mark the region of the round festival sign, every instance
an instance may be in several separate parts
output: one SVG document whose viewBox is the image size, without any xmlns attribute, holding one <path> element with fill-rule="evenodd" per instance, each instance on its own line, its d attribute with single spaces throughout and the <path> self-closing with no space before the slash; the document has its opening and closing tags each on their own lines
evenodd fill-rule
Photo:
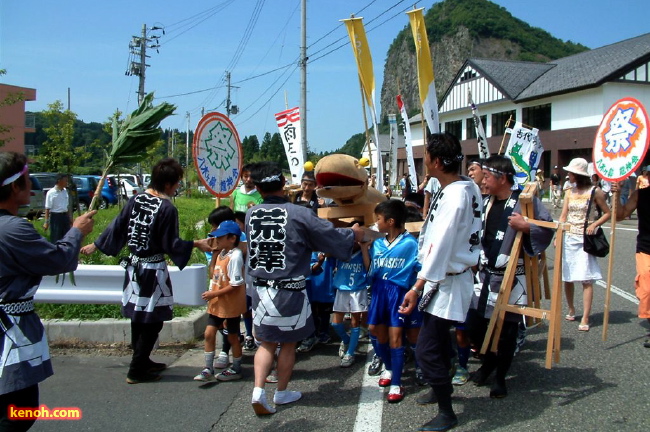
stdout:
<svg viewBox="0 0 650 432">
<path fill-rule="evenodd" d="M 204 115 L 199 122 L 194 135 L 193 146 L 193 159 L 198 174 L 203 184 L 214 196 L 222 198 L 230 195 L 239 183 L 243 158 L 240 139 L 236 129 L 230 119 L 223 114 L 214 112 Z"/>
<path fill-rule="evenodd" d="M 622 181 L 632 174 L 643 162 L 650 140 L 648 129 L 650 123 L 647 112 L 641 103 L 636 99 L 627 97 L 619 100 L 606 112 L 596 134 L 593 151 L 594 170 L 606 181 Z"/>
</svg>

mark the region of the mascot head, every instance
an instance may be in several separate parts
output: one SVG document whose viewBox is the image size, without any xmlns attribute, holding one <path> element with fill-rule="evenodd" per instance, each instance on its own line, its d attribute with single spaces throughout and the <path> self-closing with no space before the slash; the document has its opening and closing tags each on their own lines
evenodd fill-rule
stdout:
<svg viewBox="0 0 650 432">
<path fill-rule="evenodd" d="M 317 164 L 314 171 L 317 184 L 316 192 L 318 196 L 325 198 L 331 198 L 340 206 L 356 204 L 372 203 L 376 203 L 386 199 L 380 192 L 373 188 L 368 188 L 368 174 L 365 168 L 358 159 L 348 155 L 342 154 L 333 154 L 323 157 Z"/>
</svg>

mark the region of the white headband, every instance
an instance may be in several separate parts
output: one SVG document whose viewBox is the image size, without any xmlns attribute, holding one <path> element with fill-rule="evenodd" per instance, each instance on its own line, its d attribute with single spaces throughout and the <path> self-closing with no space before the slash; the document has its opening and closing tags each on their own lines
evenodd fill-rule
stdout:
<svg viewBox="0 0 650 432">
<path fill-rule="evenodd" d="M 21 171 L 5 179 L 0 186 L 5 186 L 12 183 L 26 173 L 28 168 L 28 164 L 25 164 Z"/>
</svg>

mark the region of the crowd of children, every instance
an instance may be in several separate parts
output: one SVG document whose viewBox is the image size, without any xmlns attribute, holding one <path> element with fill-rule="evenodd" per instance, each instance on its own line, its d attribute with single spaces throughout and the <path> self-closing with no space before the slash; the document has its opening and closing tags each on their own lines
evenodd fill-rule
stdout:
<svg viewBox="0 0 650 432">
<path fill-rule="evenodd" d="M 234 220 L 237 216 L 228 208 L 216 209 L 210 217 L 215 243 L 215 254 L 211 259 L 211 284 L 203 297 L 208 303 L 209 322 L 205 332 L 205 367 L 194 379 L 200 381 L 241 379 L 242 346 L 240 336 L 240 316 L 245 315 L 246 333 L 244 348 L 256 349 L 250 323 L 250 301 L 246 304 L 246 291 L 266 292 L 276 284 L 284 284 L 264 300 L 258 294 L 253 302 L 258 314 L 261 306 L 264 316 L 255 316 L 255 327 L 267 325 L 270 331 L 285 331 L 291 326 L 279 308 L 290 305 L 288 300 L 274 298 L 285 292 L 304 291 L 305 302 L 296 296 L 291 300 L 299 343 L 260 335 L 261 344 L 255 359 L 255 386 L 252 403 L 257 414 L 272 414 L 276 411 L 266 401 L 264 383 L 279 380 L 265 377 L 276 355 L 281 376 L 274 400 L 276 405 L 294 402 L 302 397 L 300 392 L 286 390 L 296 353 L 310 352 L 316 345 L 331 343 L 330 325 L 340 340 L 338 365 L 344 369 L 353 366 L 364 327 L 368 333 L 375 356 L 367 371 L 371 375 L 379 375 L 377 386 L 389 388 L 385 398 L 391 403 L 398 403 L 406 397 L 402 377 L 408 357 L 414 359 L 414 381 L 419 386 L 429 385 L 433 390 L 417 399 L 420 404 L 438 403 L 441 415 L 430 422 L 436 427 L 441 424 L 445 430 L 457 423 L 451 404 L 452 385 L 463 385 L 469 380 L 470 333 L 465 330 L 465 320 L 473 290 L 471 282 L 474 277 L 466 262 L 478 262 L 481 240 L 481 204 L 501 189 L 511 191 L 505 179 L 491 190 L 479 190 L 485 169 L 493 176 L 503 175 L 508 169 L 499 165 L 502 161 L 471 160 L 466 168 L 470 177 L 461 177 L 457 174 L 462 158 L 456 141 L 442 133 L 438 139 L 447 143 L 449 155 L 442 153 L 428 161 L 433 171 L 439 166 L 438 177 L 448 181 L 443 185 L 434 178 L 427 190 L 432 215 L 409 200 L 389 199 L 376 205 L 374 227 L 376 238 L 359 240 L 355 231 L 353 248 L 337 259 L 330 239 L 321 238 L 323 244 L 316 245 L 307 230 L 296 235 L 310 238 L 304 245 L 330 252 L 311 252 L 311 266 L 307 267 L 308 253 L 299 257 L 306 272 L 298 279 L 288 274 L 277 282 L 268 276 L 268 266 L 279 264 L 267 260 L 261 274 L 258 270 L 254 282 L 245 276 L 246 237 Z M 285 223 L 275 237 L 268 237 L 271 247 L 279 247 L 278 238 L 287 242 L 289 213 L 296 211 L 295 217 L 321 221 L 298 206 L 316 208 L 314 200 L 303 199 L 287 210 L 285 201 L 274 188 L 272 193 L 264 191 L 259 215 L 246 217 L 271 229 L 269 223 Z M 457 223 L 459 228 L 448 238 L 466 234 L 469 245 L 465 250 L 460 245 L 454 260 L 432 250 L 432 232 L 418 241 L 406 228 L 407 222 L 421 219 L 427 216 L 430 229 L 438 230 L 443 225 Z M 442 203 L 472 219 L 466 224 L 459 214 L 453 222 L 437 209 Z M 215 362 L 215 340 L 218 328 L 226 333 L 222 351 Z M 460 196 L 443 198 L 444 186 L 455 182 Z M 452 283 L 423 283 L 422 274 L 457 281 Z M 281 174 L 265 176 L 261 182 L 283 184 Z M 449 326 L 456 326 L 456 352 L 452 354 Z M 301 182 L 311 191 L 316 182 L 312 175 L 304 175 Z M 504 383 L 489 395 L 503 398 L 507 393 Z M 432 269 L 429 261 L 423 269 L 423 254 L 440 265 L 440 269 Z M 421 327 L 424 336 L 425 345 L 417 346 Z M 459 284 L 463 285 L 463 296 L 453 293 Z M 414 297 L 412 291 L 417 291 L 419 307 L 413 307 Z M 432 350 L 438 352 L 439 362 L 429 355 Z M 486 286 L 482 278 L 476 288 L 484 290 Z M 257 237 L 251 234 L 255 247 L 260 247 Z M 259 271 L 261 261 L 252 251 Z M 229 348 L 232 352 L 233 363 L 229 368 Z M 255 193 L 247 186 L 246 198 Z M 451 366 L 450 359 L 455 356 L 458 364 Z M 298 327 L 304 316 L 308 324 Z M 435 249 L 441 251 L 450 249 L 438 245 Z M 496 226 L 490 218 L 488 229 Z M 448 344 L 449 352 L 439 353 Z M 258 368 L 258 356 L 263 367 Z M 263 368 L 265 376 L 258 376 Z"/>
</svg>

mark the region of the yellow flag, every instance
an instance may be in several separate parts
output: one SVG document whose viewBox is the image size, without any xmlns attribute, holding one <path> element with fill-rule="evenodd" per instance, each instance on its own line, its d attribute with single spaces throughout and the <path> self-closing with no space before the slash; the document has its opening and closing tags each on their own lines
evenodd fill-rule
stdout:
<svg viewBox="0 0 650 432">
<path fill-rule="evenodd" d="M 435 82 L 433 66 L 428 38 L 425 25 L 423 13 L 423 8 L 411 10 L 407 12 L 410 22 L 416 49 L 420 102 L 421 101 L 423 113 L 431 133 L 435 133 L 439 132 L 439 124 L 437 98 L 435 88 Z"/>
<path fill-rule="evenodd" d="M 365 98 L 369 106 L 374 110 L 374 103 L 375 83 L 372 63 L 372 59 L 363 24 L 361 17 L 341 20 L 345 23 L 347 29 L 355 58 L 358 67 L 358 71 L 361 81 Z"/>
</svg>

